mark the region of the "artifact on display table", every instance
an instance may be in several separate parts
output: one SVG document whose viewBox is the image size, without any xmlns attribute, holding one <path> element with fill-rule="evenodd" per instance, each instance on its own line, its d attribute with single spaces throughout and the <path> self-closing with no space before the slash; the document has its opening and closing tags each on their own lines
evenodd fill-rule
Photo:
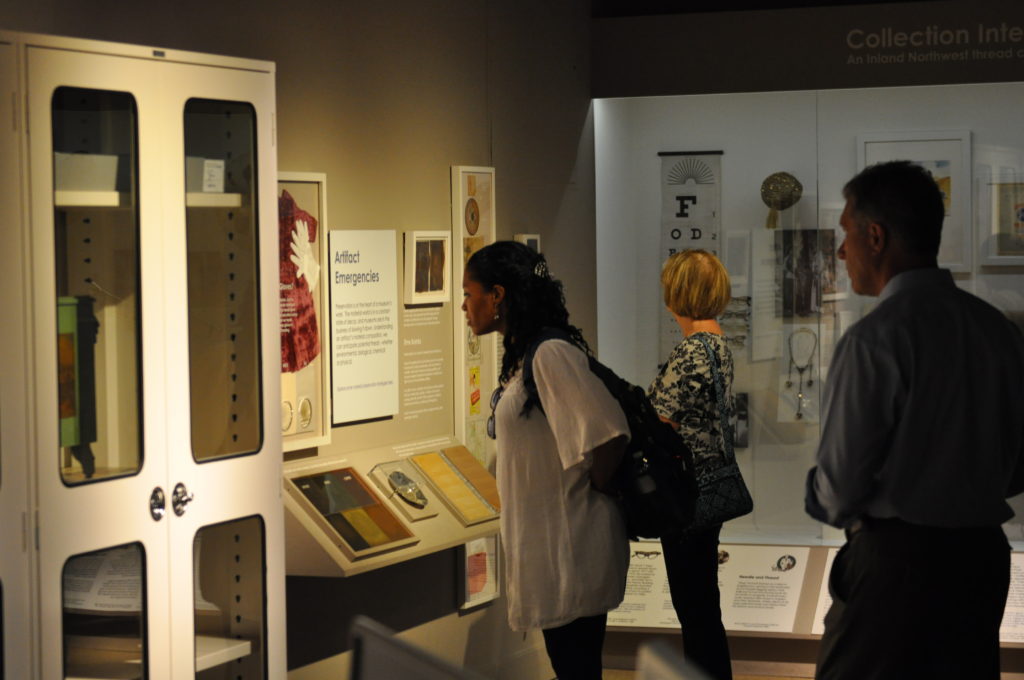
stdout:
<svg viewBox="0 0 1024 680">
<path fill-rule="evenodd" d="M 349 549 L 355 558 L 415 543 L 418 539 L 363 480 L 353 468 L 348 467 L 300 477 L 292 478 L 292 482 L 316 512 L 344 542 L 338 546 Z"/>
<path fill-rule="evenodd" d="M 417 521 L 437 516 L 440 503 L 418 472 L 413 464 L 405 460 L 396 460 L 376 465 L 371 471 L 370 476 L 385 497 L 389 499 L 409 521 Z"/>
<path fill-rule="evenodd" d="M 410 458 L 451 511 L 466 526 L 496 518 L 501 510 L 495 479 L 465 446 L 456 446 L 437 452 L 429 452 L 415 455 Z"/>
</svg>

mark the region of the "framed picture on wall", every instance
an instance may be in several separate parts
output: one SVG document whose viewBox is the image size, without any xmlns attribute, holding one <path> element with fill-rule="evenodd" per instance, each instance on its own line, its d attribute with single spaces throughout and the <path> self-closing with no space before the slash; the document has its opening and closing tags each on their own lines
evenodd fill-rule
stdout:
<svg viewBox="0 0 1024 680">
<path fill-rule="evenodd" d="M 327 241 L 326 175 L 321 173 L 298 173 L 282 172 L 278 178 L 280 303 L 281 327 L 281 430 L 284 451 L 322 446 L 330 443 L 330 365 L 327 338 L 329 323 L 329 287 L 322 279 L 328 270 Z"/>
<path fill-rule="evenodd" d="M 493 441 L 486 436 L 486 424 L 489 413 L 487 398 L 498 385 L 498 343 L 493 334 L 478 337 L 467 326 L 465 316 L 458 310 L 461 300 L 461 290 L 466 264 L 475 252 L 496 241 L 496 180 L 493 166 L 451 166 L 451 231 L 453 240 L 452 274 L 456 296 L 452 317 L 454 338 L 464 338 L 454 344 L 454 358 L 455 438 L 466 446 L 478 460 L 490 466 L 494 458 Z"/>
<path fill-rule="evenodd" d="M 1000 181 L 992 181 L 981 183 L 979 194 L 983 189 L 988 195 L 979 195 L 979 202 L 985 198 L 990 209 L 988 216 L 979 210 L 979 264 L 990 266 L 1024 266 L 1024 181 L 1024 177 L 1004 178 Z"/>
<path fill-rule="evenodd" d="M 413 304 L 442 303 L 450 300 L 451 292 L 450 282 L 451 278 L 450 251 L 451 235 L 446 231 L 412 231 L 405 233 L 405 289 L 404 302 L 409 305 Z"/>
<path fill-rule="evenodd" d="M 895 160 L 908 160 L 920 165 L 931 173 L 943 194 L 946 210 L 938 261 L 941 266 L 955 272 L 967 272 L 971 270 L 972 251 L 971 222 L 972 167 L 971 162 L 971 135 L 969 130 L 930 131 L 865 133 L 857 136 L 858 170 L 880 162 Z"/>
<path fill-rule="evenodd" d="M 514 240 L 520 243 L 527 245 L 535 251 L 539 253 L 541 252 L 540 241 L 540 235 L 538 234 L 518 233 L 514 235 Z"/>
<path fill-rule="evenodd" d="M 465 610 L 474 608 L 497 599 L 500 593 L 499 582 L 499 543 L 497 534 L 472 540 L 462 546 L 462 558 L 459 563 L 458 604 L 460 609 Z"/>
</svg>

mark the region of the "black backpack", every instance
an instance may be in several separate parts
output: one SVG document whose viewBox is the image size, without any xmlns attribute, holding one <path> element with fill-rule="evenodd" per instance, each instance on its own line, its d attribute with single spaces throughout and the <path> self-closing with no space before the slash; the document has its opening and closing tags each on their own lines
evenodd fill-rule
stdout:
<svg viewBox="0 0 1024 680">
<path fill-rule="evenodd" d="M 683 532 L 693 520 L 698 489 L 695 476 L 692 452 L 679 434 L 659 417 L 643 389 L 624 380 L 592 356 L 588 356 L 590 370 L 600 379 L 624 411 L 630 431 L 630 441 L 615 476 L 614 485 L 621 501 L 629 538 L 658 538 Z M 545 328 L 526 352 L 523 364 L 523 382 L 528 395 L 527 403 L 533 402 L 543 411 L 532 370 L 532 359 L 539 345 L 550 338 L 570 341 L 569 335 L 559 329 Z"/>
</svg>

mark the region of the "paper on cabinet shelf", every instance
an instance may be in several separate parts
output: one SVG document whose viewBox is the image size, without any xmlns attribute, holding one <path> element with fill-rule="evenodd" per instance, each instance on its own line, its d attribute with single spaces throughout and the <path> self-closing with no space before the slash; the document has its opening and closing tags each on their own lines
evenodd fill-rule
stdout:
<svg viewBox="0 0 1024 680">
<path fill-rule="evenodd" d="M 186 192 L 197 193 L 223 193 L 225 189 L 225 161 L 221 159 L 212 159 L 190 156 L 186 160 Z"/>
<path fill-rule="evenodd" d="M 137 613 L 142 609 L 142 570 L 141 553 L 138 548 L 130 546 L 75 557 L 68 562 L 63 575 L 64 608 L 74 610 Z"/>
</svg>

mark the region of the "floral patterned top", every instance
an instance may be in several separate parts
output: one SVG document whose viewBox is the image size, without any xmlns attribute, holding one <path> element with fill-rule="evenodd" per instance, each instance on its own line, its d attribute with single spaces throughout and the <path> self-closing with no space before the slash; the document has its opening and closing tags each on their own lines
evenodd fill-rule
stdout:
<svg viewBox="0 0 1024 680">
<path fill-rule="evenodd" d="M 697 335 L 705 336 L 718 355 L 719 367 L 725 390 L 725 403 L 732 404 L 733 358 L 723 335 L 700 332 L 686 337 L 674 349 L 649 388 L 648 395 L 657 413 L 680 426 L 679 431 L 691 449 L 699 476 L 702 462 L 710 456 L 717 456 L 725 449 L 709 355 Z"/>
</svg>

